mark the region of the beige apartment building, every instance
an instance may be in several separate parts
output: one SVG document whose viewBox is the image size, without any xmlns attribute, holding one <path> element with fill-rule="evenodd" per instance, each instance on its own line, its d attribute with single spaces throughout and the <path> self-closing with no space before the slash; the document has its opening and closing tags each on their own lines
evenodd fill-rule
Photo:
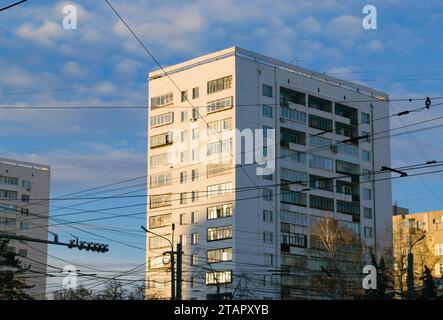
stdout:
<svg viewBox="0 0 443 320">
<path fill-rule="evenodd" d="M 442 278 L 443 274 L 443 210 L 432 211 L 428 212 L 408 213 L 408 209 L 394 207 L 393 223 L 394 261 L 394 273 L 398 289 L 406 291 L 407 267 L 407 255 L 412 245 L 411 251 L 414 255 L 414 269 L 415 285 L 419 287 L 422 283 L 423 268 L 426 266 L 431 269 L 432 273 L 435 278 Z M 423 240 L 418 240 L 423 236 Z"/>
<path fill-rule="evenodd" d="M 380 255 L 386 244 L 392 243 L 391 186 L 388 173 L 378 172 L 382 166 L 390 166 L 390 138 L 370 139 L 373 132 L 389 129 L 389 107 L 387 94 L 374 89 L 335 78 L 236 47 L 232 47 L 165 68 L 167 75 L 160 69 L 149 73 L 148 167 L 147 250 L 147 293 L 169 299 L 171 286 L 169 258 L 163 254 L 170 249 L 170 241 L 183 244 L 183 299 L 231 298 L 236 299 L 302 299 L 320 295 L 311 275 L 322 274 L 322 259 L 316 245 L 319 241 L 312 234 L 313 227 L 328 219 L 334 219 L 360 241 L 366 259 L 373 253 Z M 348 270 L 361 286 L 361 269 Z"/>
<path fill-rule="evenodd" d="M 35 201 L 30 199 L 49 199 L 50 187 L 50 166 L 43 165 L 22 161 L 0 158 L 0 234 L 9 234 L 36 238 L 46 240 L 48 237 L 48 222 L 49 200 Z M 10 240 L 9 245 L 9 250 L 13 251 L 18 255 L 21 262 L 26 266 L 30 266 L 30 270 L 21 276 L 20 280 L 33 287 L 25 291 L 35 299 L 45 299 L 46 294 L 47 250 L 47 244 L 14 240 Z M 42 218 L 36 219 L 36 215 Z"/>
</svg>

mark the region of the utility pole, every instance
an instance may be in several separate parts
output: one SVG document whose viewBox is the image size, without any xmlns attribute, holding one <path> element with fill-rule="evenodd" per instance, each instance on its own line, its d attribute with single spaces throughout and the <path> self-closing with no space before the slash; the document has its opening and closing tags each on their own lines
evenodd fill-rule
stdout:
<svg viewBox="0 0 443 320">
<path fill-rule="evenodd" d="M 412 251 L 413 246 L 417 243 L 425 238 L 425 235 L 423 235 L 418 239 L 409 247 L 408 256 L 407 261 L 408 259 L 407 276 L 407 298 L 411 300 L 414 298 L 414 257 Z"/>
<path fill-rule="evenodd" d="M 176 291 L 175 267 L 175 254 L 177 253 L 174 249 L 174 243 L 173 241 L 174 237 L 175 225 L 173 222 L 172 227 L 172 241 L 169 239 L 161 235 L 147 229 L 143 226 L 140 227 L 147 233 L 149 233 L 161 238 L 162 238 L 168 241 L 171 247 L 170 251 L 163 252 L 163 255 L 169 254 L 170 256 L 170 261 L 171 267 L 170 265 L 171 275 L 171 300 L 177 300 Z M 181 287 L 180 288 L 180 300 L 181 298 Z M 181 249 L 180 251 L 180 259 L 181 259 Z M 177 252 L 178 250 L 178 244 L 177 246 Z M 181 264 L 181 260 L 180 260 L 180 264 Z M 180 285 L 181 286 L 181 282 Z"/>
<path fill-rule="evenodd" d="M 177 256 L 177 277 L 176 282 L 177 280 L 176 293 L 176 299 L 181 301 L 182 297 L 182 250 L 182 243 L 178 243 L 177 246 L 176 252 Z"/>
</svg>

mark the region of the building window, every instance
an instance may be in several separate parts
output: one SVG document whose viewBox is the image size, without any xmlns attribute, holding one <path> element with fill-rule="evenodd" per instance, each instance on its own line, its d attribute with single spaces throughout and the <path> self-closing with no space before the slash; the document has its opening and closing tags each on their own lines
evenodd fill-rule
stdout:
<svg viewBox="0 0 443 320">
<path fill-rule="evenodd" d="M 322 137 L 318 136 L 310 136 L 309 139 L 309 144 L 310 146 L 323 147 L 321 148 L 330 147 L 332 144 L 332 139 Z"/>
<path fill-rule="evenodd" d="M 27 208 L 21 208 L 20 211 L 21 211 L 21 215 L 24 216 L 29 216 L 29 209 Z M 13 205 L 14 209 L 13 211 L 16 211 L 16 207 L 14 206 Z M 1 204 L 0 206 L 0 212 L 1 210 Z"/>
<path fill-rule="evenodd" d="M 229 130 L 233 129 L 232 128 L 232 121 L 231 117 L 226 119 L 210 122 L 208 124 L 208 134 L 213 134 Z"/>
<path fill-rule="evenodd" d="M 218 141 L 210 143 L 207 146 L 207 157 L 220 154 L 228 154 L 232 152 L 232 138 L 221 141 Z"/>
<path fill-rule="evenodd" d="M 232 237 L 232 226 L 228 225 L 230 226 L 215 227 L 209 228 L 207 230 L 207 241 L 214 241 L 227 239 L 231 239 Z"/>
<path fill-rule="evenodd" d="M 327 170 L 333 170 L 333 160 L 330 158 L 317 155 L 311 155 L 313 154 L 309 155 L 309 167 L 312 168 L 317 168 Z"/>
<path fill-rule="evenodd" d="M 192 98 L 195 99 L 199 98 L 199 87 L 194 87 L 192 90 Z"/>
<path fill-rule="evenodd" d="M 333 128 L 332 120 L 313 115 L 309 115 L 309 127 L 320 130 L 328 132 L 332 132 Z"/>
<path fill-rule="evenodd" d="M 170 247 L 170 244 L 168 240 L 166 239 L 169 239 L 170 241 L 171 235 L 169 234 L 165 235 L 162 235 L 162 237 L 154 236 L 149 238 L 149 248 L 152 249 L 157 249 L 161 248 Z"/>
<path fill-rule="evenodd" d="M 364 218 L 368 219 L 372 219 L 372 208 L 370 208 L 364 207 Z"/>
<path fill-rule="evenodd" d="M 191 150 L 191 157 L 192 161 L 198 161 L 198 150 L 199 149 L 195 148 Z"/>
<path fill-rule="evenodd" d="M 207 188 L 207 197 L 210 198 L 226 195 L 232 193 L 232 182 L 228 182 L 230 183 L 223 183 L 215 185 L 209 186 Z"/>
<path fill-rule="evenodd" d="M 302 123 L 306 123 L 306 118 L 307 120 L 306 113 L 304 112 L 298 111 L 289 107 L 281 106 L 280 109 L 281 113 L 281 117 L 284 119 Z"/>
<path fill-rule="evenodd" d="M 24 202 L 29 202 L 30 200 L 30 195 L 24 194 L 22 194 L 21 197 L 21 201 Z"/>
<path fill-rule="evenodd" d="M 263 234 L 263 242 L 268 244 L 272 244 L 273 242 L 273 237 L 274 237 L 272 232 L 264 231 Z"/>
<path fill-rule="evenodd" d="M 372 190 L 367 188 L 363 188 L 363 198 L 366 200 L 372 200 Z"/>
<path fill-rule="evenodd" d="M 191 177 L 192 181 L 197 181 L 198 179 L 198 169 L 193 169 L 191 172 Z"/>
<path fill-rule="evenodd" d="M 310 208 L 314 208 L 323 210 L 334 211 L 334 199 L 313 195 L 309 195 L 309 198 Z"/>
<path fill-rule="evenodd" d="M 215 263 L 219 262 L 232 261 L 232 248 L 222 248 L 220 249 L 208 250 L 207 253 L 207 262 L 210 263 Z"/>
<path fill-rule="evenodd" d="M 272 106 L 267 105 L 263 105 L 262 108 L 262 116 L 268 118 L 273 118 L 273 110 Z"/>
<path fill-rule="evenodd" d="M 197 266 L 198 264 L 198 254 L 192 254 L 191 259 L 191 266 Z"/>
<path fill-rule="evenodd" d="M 0 176 L 0 184 L 9 185 L 18 185 L 18 179 L 16 178 L 4 176 Z"/>
<path fill-rule="evenodd" d="M 187 172 L 185 171 L 181 172 L 180 173 L 180 183 L 182 184 L 186 182 L 187 178 Z"/>
<path fill-rule="evenodd" d="M 0 218 L 0 226 L 7 227 L 16 227 L 16 219 L 1 217 Z"/>
<path fill-rule="evenodd" d="M 230 270 L 228 271 L 218 271 L 206 273 L 206 279 L 205 281 L 206 285 L 214 285 L 227 284 L 232 282 L 232 271 Z"/>
<path fill-rule="evenodd" d="M 170 144 L 174 143 L 173 142 L 173 133 L 171 132 L 166 132 L 168 133 L 163 133 L 158 135 L 152 136 L 151 135 L 150 142 L 150 147 L 152 148 Z"/>
<path fill-rule="evenodd" d="M 224 77 L 218 79 L 212 80 L 207 83 L 207 93 L 210 94 L 224 90 L 231 88 L 232 84 L 232 75 Z"/>
<path fill-rule="evenodd" d="M 191 213 L 191 223 L 193 224 L 198 223 L 199 219 L 198 217 L 198 213 L 199 212 L 195 211 Z"/>
<path fill-rule="evenodd" d="M 296 247 L 305 248 L 307 247 L 307 235 L 298 233 L 282 232 L 282 243 L 285 244 Z"/>
<path fill-rule="evenodd" d="M 208 103 L 207 106 L 207 113 L 211 113 L 213 112 L 220 111 L 232 108 L 233 106 L 233 97 L 227 97 L 229 98 L 225 98 L 213 101 Z"/>
<path fill-rule="evenodd" d="M 21 230 L 25 230 L 28 229 L 28 222 L 22 222 L 24 221 L 20 222 L 20 228 Z"/>
<path fill-rule="evenodd" d="M 193 233 L 191 235 L 191 244 L 195 244 L 194 245 L 199 243 L 199 233 L 197 232 Z"/>
<path fill-rule="evenodd" d="M 273 97 L 273 87 L 265 84 L 264 84 L 262 86 L 262 92 L 263 96 L 269 97 Z"/>
<path fill-rule="evenodd" d="M 270 189 L 263 189 L 263 199 L 267 200 L 268 201 L 273 201 L 273 191 Z"/>
<path fill-rule="evenodd" d="M 373 236 L 373 228 L 371 227 L 366 227 L 365 225 L 364 230 L 364 236 L 367 238 L 372 238 Z"/>
<path fill-rule="evenodd" d="M 180 225 L 184 225 L 188 224 L 188 217 L 186 213 L 181 213 L 179 217 L 180 217 Z"/>
<path fill-rule="evenodd" d="M 370 143 L 371 139 L 371 136 L 369 132 L 362 131 L 362 136 L 363 136 L 367 137 L 360 140 L 363 142 L 365 142 Z"/>
<path fill-rule="evenodd" d="M 307 206 L 307 195 L 301 192 L 299 192 L 288 190 L 282 190 L 281 193 L 281 202 L 305 207 Z"/>
<path fill-rule="evenodd" d="M 348 143 L 341 143 L 336 145 L 338 153 L 350 155 L 356 157 L 360 156 L 359 155 L 359 151 L 358 146 L 353 145 Z"/>
<path fill-rule="evenodd" d="M 181 234 L 179 240 L 182 245 L 187 245 L 187 236 L 186 234 L 182 234 L 182 236 Z"/>
<path fill-rule="evenodd" d="M 186 204 L 187 202 L 187 192 L 182 192 L 184 193 L 180 193 L 180 204 Z"/>
<path fill-rule="evenodd" d="M 27 189 L 25 190 L 30 190 L 31 188 L 31 182 L 26 180 L 23 180 L 22 183 L 22 188 Z"/>
<path fill-rule="evenodd" d="M 350 202 L 341 200 L 337 200 L 337 212 L 343 213 L 344 214 L 355 215 L 359 215 L 360 213 L 360 203 L 358 202 Z"/>
<path fill-rule="evenodd" d="M 183 102 L 187 101 L 187 94 L 188 94 L 187 90 L 183 91 L 181 93 L 181 102 Z"/>
<path fill-rule="evenodd" d="M 294 212 L 285 210 L 281 210 L 280 215 L 281 222 L 284 223 L 294 224 L 298 225 L 307 226 L 307 214 L 298 212 Z"/>
<path fill-rule="evenodd" d="M 0 190 L 0 198 L 4 199 L 13 200 L 17 200 L 17 195 L 19 194 L 15 191 L 4 190 Z"/>
<path fill-rule="evenodd" d="M 171 153 L 163 153 L 158 155 L 152 156 L 150 158 L 150 168 L 155 168 L 163 166 L 170 164 L 171 160 Z"/>
<path fill-rule="evenodd" d="M 361 117 L 362 121 L 360 121 L 364 124 L 369 124 L 370 122 L 370 115 L 366 113 L 361 113 Z"/>
<path fill-rule="evenodd" d="M 154 109 L 162 107 L 173 103 L 173 93 L 171 92 L 160 96 L 154 97 L 151 98 L 151 109 Z"/>
<path fill-rule="evenodd" d="M 265 253 L 264 256 L 264 265 L 269 266 L 273 266 L 273 254 L 267 253 Z"/>
<path fill-rule="evenodd" d="M 272 223 L 273 221 L 273 211 L 271 210 L 263 210 L 263 221 L 268 223 Z"/>
<path fill-rule="evenodd" d="M 435 244 L 434 248 L 435 250 L 435 255 L 438 256 L 442 256 L 443 254 L 443 244 Z"/>
<path fill-rule="evenodd" d="M 191 194 L 191 201 L 194 202 L 198 201 L 198 191 L 192 191 Z"/>
<path fill-rule="evenodd" d="M 150 127 L 152 128 L 161 126 L 173 123 L 173 118 L 174 113 L 173 112 L 169 112 L 160 115 L 151 117 L 150 120 Z"/>
<path fill-rule="evenodd" d="M 232 210 L 232 204 L 225 204 L 223 205 L 215 206 L 207 208 L 207 219 L 210 220 L 228 217 L 231 217 L 233 213 Z"/>
<path fill-rule="evenodd" d="M 195 121 L 193 122 L 197 121 L 197 120 L 199 116 L 199 112 L 197 107 L 193 107 L 195 108 L 192 108 L 192 121 Z"/>
<path fill-rule="evenodd" d="M 291 182 L 295 182 L 301 184 L 306 185 L 308 180 L 308 174 L 305 172 L 298 171 L 286 168 L 281 168 L 280 171 L 280 175 L 281 175 L 280 179 L 283 180 Z"/>
<path fill-rule="evenodd" d="M 191 132 L 191 139 L 194 140 L 198 140 L 199 136 L 199 128 L 193 128 Z"/>
<path fill-rule="evenodd" d="M 171 205 L 171 198 L 172 194 L 171 193 L 167 193 L 167 194 L 154 195 L 150 196 L 150 208 L 152 209 Z"/>
<path fill-rule="evenodd" d="M 183 122 L 187 121 L 187 111 L 182 111 L 181 114 L 181 122 Z"/>
<path fill-rule="evenodd" d="M 149 228 L 151 229 L 168 226 L 171 224 L 171 214 L 169 213 L 170 214 L 165 214 L 149 217 Z"/>
<path fill-rule="evenodd" d="M 363 161 L 370 161 L 370 152 L 365 150 L 362 150 L 362 157 Z"/>
<path fill-rule="evenodd" d="M 320 110 L 331 113 L 332 111 L 332 102 L 328 100 L 313 96 L 309 95 L 309 100 L 308 104 L 310 108 L 312 108 Z"/>
<path fill-rule="evenodd" d="M 165 186 L 171 184 L 171 172 L 166 172 L 168 173 L 163 173 L 151 176 L 150 179 L 150 187 L 153 188 Z"/>
<path fill-rule="evenodd" d="M 180 154 L 180 162 L 183 163 L 186 161 L 186 151 L 181 151 Z"/>
<path fill-rule="evenodd" d="M 371 170 L 363 169 L 362 172 L 362 180 L 365 182 L 371 181 L 372 175 L 372 174 Z"/>
<path fill-rule="evenodd" d="M 281 148 L 281 156 L 279 156 L 283 159 L 289 160 L 300 163 L 306 163 L 306 153 L 286 148 Z"/>
</svg>

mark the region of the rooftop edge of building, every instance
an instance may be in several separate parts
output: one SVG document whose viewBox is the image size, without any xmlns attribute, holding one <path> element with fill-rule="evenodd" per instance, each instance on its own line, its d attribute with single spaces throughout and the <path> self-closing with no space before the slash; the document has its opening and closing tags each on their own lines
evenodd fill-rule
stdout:
<svg viewBox="0 0 443 320">
<path fill-rule="evenodd" d="M 0 157 L 0 166 L 3 165 L 8 165 L 25 168 L 49 172 L 50 171 L 50 167 L 49 165 L 39 164 L 31 162 L 16 160 Z"/>
<path fill-rule="evenodd" d="M 234 55 L 249 59 L 271 66 L 291 72 L 326 83 L 350 90 L 373 98 L 374 102 L 379 101 L 384 101 L 389 100 L 389 95 L 382 91 L 359 84 L 327 75 L 304 68 L 276 59 L 259 54 L 239 47 L 235 46 L 196 57 L 174 65 L 163 67 L 163 70 L 157 69 L 148 73 L 149 80 L 154 80 L 165 76 L 165 72 L 170 75 L 179 72 L 201 65 L 229 57 Z"/>
</svg>

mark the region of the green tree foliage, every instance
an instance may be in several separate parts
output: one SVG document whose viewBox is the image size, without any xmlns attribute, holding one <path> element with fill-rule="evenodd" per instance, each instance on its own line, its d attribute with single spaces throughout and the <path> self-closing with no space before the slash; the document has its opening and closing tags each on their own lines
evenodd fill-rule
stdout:
<svg viewBox="0 0 443 320">
<path fill-rule="evenodd" d="M 34 287 L 25 284 L 22 280 L 21 282 L 19 277 L 29 270 L 31 266 L 24 266 L 15 253 L 8 250 L 9 241 L 0 240 L 0 300 L 29 300 L 33 298 L 24 292 L 25 290 Z"/>
<path fill-rule="evenodd" d="M 372 299 L 383 300 L 392 299 L 393 295 L 392 291 L 393 287 L 392 276 L 390 271 L 387 267 L 383 257 L 382 256 L 378 264 L 374 255 L 372 255 L 372 265 L 376 267 L 377 273 L 377 289 L 371 289 L 365 290 L 365 296 L 364 294 L 365 299 Z"/>
<path fill-rule="evenodd" d="M 436 286 L 433 279 L 431 270 L 426 266 L 424 268 L 422 280 L 423 280 L 423 287 L 421 291 L 421 298 L 427 300 L 432 299 L 436 299 L 437 297 L 436 290 Z"/>
</svg>

